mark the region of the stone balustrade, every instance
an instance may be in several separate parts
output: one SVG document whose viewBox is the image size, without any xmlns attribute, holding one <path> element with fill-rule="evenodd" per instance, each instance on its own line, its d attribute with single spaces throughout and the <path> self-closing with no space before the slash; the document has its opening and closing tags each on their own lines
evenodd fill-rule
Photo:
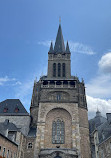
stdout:
<svg viewBox="0 0 111 158">
<path fill-rule="evenodd" d="M 41 88 L 76 88 L 76 82 L 74 81 L 41 81 Z"/>
</svg>

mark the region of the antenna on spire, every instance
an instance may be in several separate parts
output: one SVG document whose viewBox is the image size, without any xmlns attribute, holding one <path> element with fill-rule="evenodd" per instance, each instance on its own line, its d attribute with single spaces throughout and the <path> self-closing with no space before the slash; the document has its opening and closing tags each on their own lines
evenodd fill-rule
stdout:
<svg viewBox="0 0 111 158">
<path fill-rule="evenodd" d="M 98 105 L 97 107 L 97 112 L 99 112 Z"/>
<path fill-rule="evenodd" d="M 61 15 L 59 18 L 59 24 L 61 24 Z"/>
</svg>

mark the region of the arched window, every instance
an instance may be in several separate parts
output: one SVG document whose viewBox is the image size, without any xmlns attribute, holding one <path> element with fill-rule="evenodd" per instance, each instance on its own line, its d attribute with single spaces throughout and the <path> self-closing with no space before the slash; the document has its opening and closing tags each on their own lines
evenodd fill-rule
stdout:
<svg viewBox="0 0 111 158">
<path fill-rule="evenodd" d="M 56 77 L 56 63 L 54 63 L 53 66 L 53 77 Z"/>
<path fill-rule="evenodd" d="M 61 77 L 61 65 L 62 64 L 58 63 L 58 77 Z"/>
<path fill-rule="evenodd" d="M 32 143 L 28 143 L 28 149 L 32 149 L 33 148 L 33 144 Z"/>
<path fill-rule="evenodd" d="M 57 121 L 53 121 L 52 126 L 52 143 L 55 144 L 64 144 L 64 122 L 59 119 Z"/>
<path fill-rule="evenodd" d="M 65 77 L 65 63 L 63 63 L 62 66 L 62 76 Z"/>
</svg>

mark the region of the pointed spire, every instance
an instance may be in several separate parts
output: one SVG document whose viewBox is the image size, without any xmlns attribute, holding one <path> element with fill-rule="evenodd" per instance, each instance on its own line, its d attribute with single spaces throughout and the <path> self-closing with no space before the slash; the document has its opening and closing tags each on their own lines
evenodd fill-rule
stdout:
<svg viewBox="0 0 111 158">
<path fill-rule="evenodd" d="M 70 51 L 68 42 L 67 40 L 66 49 L 66 53 L 70 53 Z"/>
<path fill-rule="evenodd" d="M 53 48 L 53 44 L 51 40 L 51 43 L 49 53 L 53 53 L 54 52 Z"/>
<path fill-rule="evenodd" d="M 54 48 L 54 52 L 57 53 L 64 53 L 65 51 L 64 41 L 62 33 L 61 24 L 59 24 L 58 32 L 57 35 L 55 44 Z"/>
</svg>

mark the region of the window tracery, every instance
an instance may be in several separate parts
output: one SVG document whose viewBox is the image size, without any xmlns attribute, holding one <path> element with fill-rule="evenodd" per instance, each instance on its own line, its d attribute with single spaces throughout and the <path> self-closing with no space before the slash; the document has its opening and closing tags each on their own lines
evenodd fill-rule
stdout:
<svg viewBox="0 0 111 158">
<path fill-rule="evenodd" d="M 64 122 L 59 119 L 57 121 L 53 121 L 52 126 L 52 143 L 55 144 L 64 144 L 64 132 L 65 134 L 64 130 L 65 132 L 64 126 Z"/>
</svg>

